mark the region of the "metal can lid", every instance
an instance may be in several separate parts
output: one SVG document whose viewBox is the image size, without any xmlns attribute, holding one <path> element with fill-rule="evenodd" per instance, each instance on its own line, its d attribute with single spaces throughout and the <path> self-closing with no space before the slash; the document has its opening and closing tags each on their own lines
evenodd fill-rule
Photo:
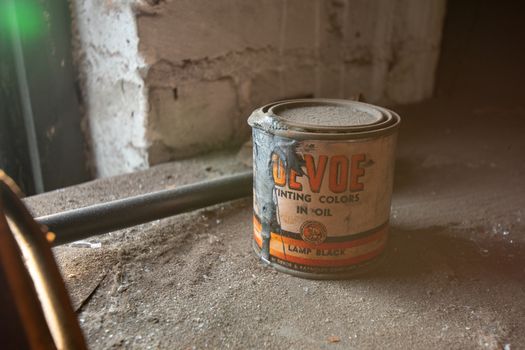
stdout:
<svg viewBox="0 0 525 350">
<path fill-rule="evenodd" d="M 326 99 L 299 99 L 275 102 L 254 111 L 247 122 L 252 126 L 279 135 L 289 136 L 293 134 L 300 137 L 314 134 L 326 136 L 335 135 L 338 139 L 347 135 L 353 137 L 364 137 L 371 134 L 383 133 L 396 128 L 400 120 L 397 114 L 384 108 L 361 102 L 348 100 Z"/>
<path fill-rule="evenodd" d="M 385 120 L 385 116 L 380 110 L 372 108 L 364 104 L 356 103 L 350 103 L 353 101 L 325 101 L 312 100 L 308 101 L 293 101 L 277 104 L 271 107 L 269 111 L 282 121 L 291 126 L 307 128 L 343 128 L 364 126 L 376 124 Z"/>
</svg>

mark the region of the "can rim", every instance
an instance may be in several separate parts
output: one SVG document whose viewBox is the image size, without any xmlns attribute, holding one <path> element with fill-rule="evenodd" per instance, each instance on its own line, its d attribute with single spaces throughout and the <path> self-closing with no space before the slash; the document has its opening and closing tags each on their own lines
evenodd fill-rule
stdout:
<svg viewBox="0 0 525 350">
<path fill-rule="evenodd" d="M 388 114 L 372 106 L 367 104 L 354 101 L 334 100 L 304 99 L 306 100 L 295 100 L 277 103 L 273 105 L 269 108 L 268 112 L 290 127 L 299 129 L 326 130 L 335 130 L 339 131 L 344 130 L 356 130 L 375 126 L 384 122 L 392 117 Z M 283 116 L 284 112 L 299 108 L 305 108 L 318 107 L 335 107 L 346 108 L 354 110 L 353 112 L 363 112 L 375 120 L 370 123 L 350 123 L 346 125 L 325 125 L 318 123 L 312 123 L 296 122 Z"/>
<path fill-rule="evenodd" d="M 254 111 L 248 119 L 248 124 L 254 128 L 261 129 L 275 135 L 303 139 L 345 139 L 374 137 L 380 134 L 389 134 L 397 128 L 400 122 L 400 118 L 398 114 L 385 108 L 361 102 L 337 99 L 295 99 L 291 100 L 278 101 L 270 103 Z M 317 106 L 321 106 L 326 105 L 330 106 L 353 107 L 358 107 L 362 110 L 368 111 L 372 111 L 376 114 L 381 114 L 376 123 L 342 126 L 310 124 L 306 123 L 299 123 L 288 120 L 279 116 L 279 111 L 285 110 L 287 106 L 303 107 L 304 106 Z"/>
</svg>

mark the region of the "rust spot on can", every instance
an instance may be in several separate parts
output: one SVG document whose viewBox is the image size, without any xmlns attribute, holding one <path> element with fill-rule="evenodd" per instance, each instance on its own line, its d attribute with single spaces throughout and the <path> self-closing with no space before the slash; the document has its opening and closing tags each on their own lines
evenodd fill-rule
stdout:
<svg viewBox="0 0 525 350">
<path fill-rule="evenodd" d="M 387 240 L 395 154 L 395 148 L 400 117 L 392 111 L 365 103 L 345 100 L 315 99 L 303 99 L 277 102 L 255 110 L 248 120 L 253 132 L 254 184 L 253 246 L 258 256 L 265 262 L 281 271 L 308 278 L 343 278 L 368 270 L 381 260 Z"/>
</svg>

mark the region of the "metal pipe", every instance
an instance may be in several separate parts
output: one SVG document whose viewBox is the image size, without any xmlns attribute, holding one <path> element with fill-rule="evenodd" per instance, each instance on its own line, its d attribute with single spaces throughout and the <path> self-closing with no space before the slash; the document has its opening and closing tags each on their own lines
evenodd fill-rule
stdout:
<svg viewBox="0 0 525 350">
<path fill-rule="evenodd" d="M 24 326 L 28 332 L 28 339 L 32 345 L 36 343 L 31 349 L 86 349 L 84 338 L 73 309 L 65 286 L 55 261 L 47 239 L 24 205 L 0 175 L 0 228 L 2 248 L 0 250 L 1 260 L 8 263 L 6 271 L 11 275 L 9 282 L 12 289 L 8 288 L 7 293 L 16 293 L 15 298 L 20 302 L 16 305 L 23 314 Z"/>
<path fill-rule="evenodd" d="M 238 174 L 178 187 L 174 189 L 160 191 L 118 200 L 36 218 L 37 222 L 48 227 L 48 229 L 56 234 L 56 238 L 53 243 L 55 246 L 128 227 L 223 202 L 249 196 L 252 194 L 253 172 L 246 172 Z"/>
<path fill-rule="evenodd" d="M 10 305 L 3 305 L 0 315 L 0 321 L 3 325 L 10 321 L 11 326 L 18 326 L 15 334 L 11 339 L 18 342 L 18 347 L 22 348 L 23 344 L 31 349 L 57 349 L 50 331 L 47 326 L 47 322 L 34 285 L 31 276 L 24 263 L 23 256 L 12 232 L 4 212 L 4 185 L 0 178 L 0 276 L 2 279 L 2 300 L 10 300 Z M 5 288 L 6 281 L 9 288 Z"/>
</svg>

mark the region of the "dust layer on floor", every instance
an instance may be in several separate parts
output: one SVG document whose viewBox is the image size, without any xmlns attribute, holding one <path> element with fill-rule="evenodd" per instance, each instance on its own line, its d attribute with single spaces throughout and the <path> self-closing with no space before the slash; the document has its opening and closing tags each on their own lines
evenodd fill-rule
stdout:
<svg viewBox="0 0 525 350">
<path fill-rule="evenodd" d="M 375 273 L 344 281 L 321 281 L 305 280 L 276 272 L 258 262 L 251 250 L 251 199 L 241 200 L 92 238 L 90 244 L 72 244 L 55 248 L 55 254 L 67 283 L 87 341 L 92 349 L 129 348 L 143 349 L 156 348 L 176 349 L 229 348 L 315 349 L 384 348 L 516 349 L 525 346 L 525 159 L 522 155 L 524 148 L 525 107 L 486 106 L 435 100 L 425 104 L 397 109 L 404 118 L 399 139 L 391 234 L 385 264 Z M 145 172 L 94 182 L 26 199 L 36 216 L 212 177 L 244 169 L 243 161 L 233 154 L 220 154 L 158 166 Z"/>
</svg>

